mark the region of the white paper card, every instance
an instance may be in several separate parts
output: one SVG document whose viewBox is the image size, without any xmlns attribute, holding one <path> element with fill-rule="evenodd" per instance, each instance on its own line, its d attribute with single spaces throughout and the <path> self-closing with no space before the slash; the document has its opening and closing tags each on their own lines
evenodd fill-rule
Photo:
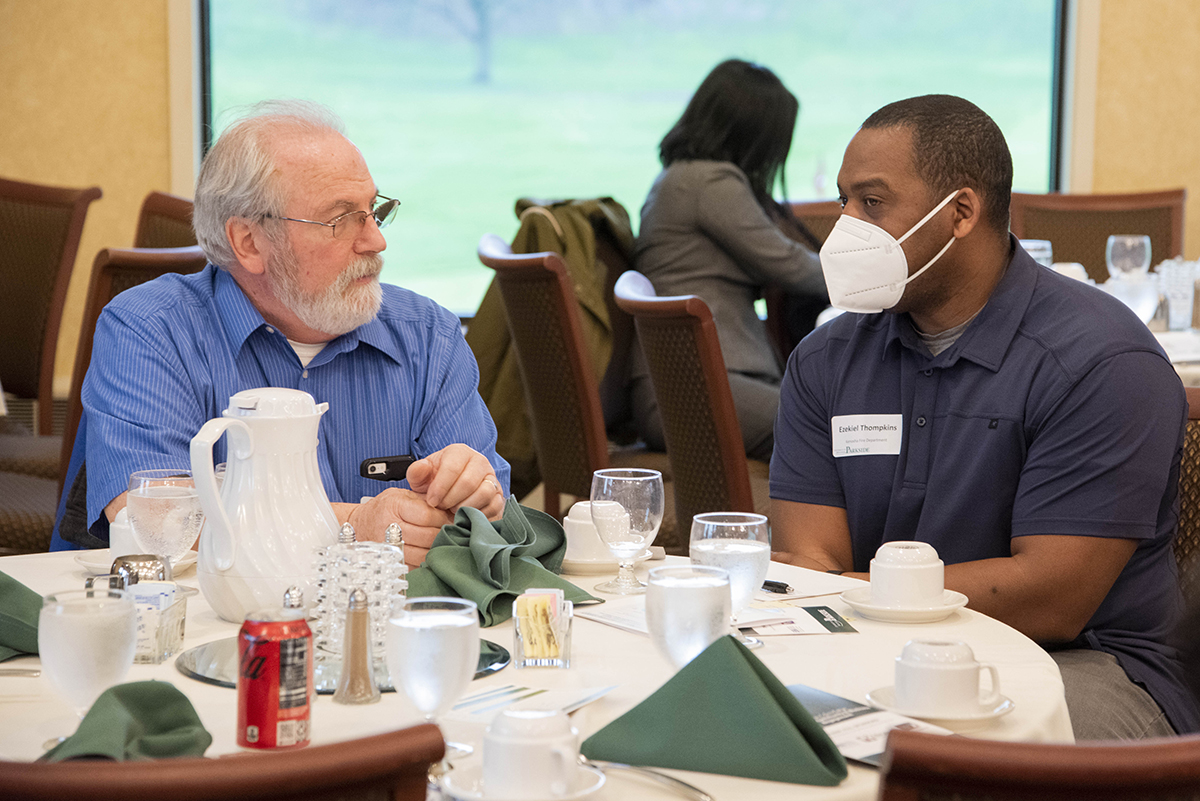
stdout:
<svg viewBox="0 0 1200 801">
<path fill-rule="evenodd" d="M 902 415 L 898 414 L 835 415 L 831 420 L 832 446 L 833 456 L 837 458 L 866 455 L 899 455 L 902 438 Z"/>
</svg>

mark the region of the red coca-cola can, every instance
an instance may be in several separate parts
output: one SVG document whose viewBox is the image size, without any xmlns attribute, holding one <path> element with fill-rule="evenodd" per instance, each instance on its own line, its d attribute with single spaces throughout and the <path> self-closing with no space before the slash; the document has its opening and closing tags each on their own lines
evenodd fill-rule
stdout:
<svg viewBox="0 0 1200 801">
<path fill-rule="evenodd" d="M 247 616 L 239 633 L 238 644 L 239 658 L 237 744 L 249 748 L 293 748 L 307 746 L 310 741 L 311 705 L 314 687 L 312 634 L 301 609 L 285 608 L 254 613 Z"/>
</svg>

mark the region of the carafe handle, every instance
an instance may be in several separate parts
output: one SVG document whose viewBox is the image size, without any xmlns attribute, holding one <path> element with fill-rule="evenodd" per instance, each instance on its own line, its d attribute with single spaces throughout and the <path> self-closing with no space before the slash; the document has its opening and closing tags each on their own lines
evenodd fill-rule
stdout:
<svg viewBox="0 0 1200 801">
<path fill-rule="evenodd" d="M 214 557 L 214 567 L 219 571 L 229 570 L 233 565 L 236 550 L 234 529 L 226 509 L 221 505 L 213 462 L 213 448 L 216 442 L 227 430 L 231 430 L 228 445 L 228 453 L 239 460 L 248 459 L 252 453 L 252 441 L 249 427 L 242 421 L 229 418 L 216 418 L 208 421 L 191 441 L 190 455 L 193 478 L 206 518 L 205 526 L 210 540 L 207 545 Z M 229 461 L 232 468 L 232 457 Z"/>
</svg>

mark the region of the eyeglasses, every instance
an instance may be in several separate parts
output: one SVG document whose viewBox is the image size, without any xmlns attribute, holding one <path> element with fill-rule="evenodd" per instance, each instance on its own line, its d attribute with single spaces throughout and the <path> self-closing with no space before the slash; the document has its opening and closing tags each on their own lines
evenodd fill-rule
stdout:
<svg viewBox="0 0 1200 801">
<path fill-rule="evenodd" d="M 331 228 L 334 238 L 341 240 L 354 239 L 361 233 L 368 215 L 373 217 L 378 228 L 382 229 L 392 222 L 401 201 L 381 195 L 376 196 L 384 201 L 369 211 L 352 211 L 338 216 L 327 222 L 272 215 L 264 215 L 264 219 L 277 219 L 324 226 Z"/>
</svg>

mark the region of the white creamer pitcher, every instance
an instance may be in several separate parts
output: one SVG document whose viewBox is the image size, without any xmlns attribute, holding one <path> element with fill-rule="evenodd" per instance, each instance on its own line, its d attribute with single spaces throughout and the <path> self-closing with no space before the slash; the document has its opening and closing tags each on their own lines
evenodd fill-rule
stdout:
<svg viewBox="0 0 1200 801">
<path fill-rule="evenodd" d="M 278 606 L 286 589 L 295 584 L 307 590 L 315 577 L 314 549 L 337 542 L 337 519 L 321 482 L 316 451 L 320 418 L 328 408 L 328 403 L 316 404 L 312 396 L 299 390 L 267 387 L 242 391 L 232 396 L 222 417 L 208 421 L 190 443 L 191 466 L 205 518 L 200 540 L 197 578 L 206 600 L 221 618 L 239 624 L 249 612 Z M 213 470 L 214 443 L 227 432 L 227 471 L 220 491 Z"/>
</svg>

